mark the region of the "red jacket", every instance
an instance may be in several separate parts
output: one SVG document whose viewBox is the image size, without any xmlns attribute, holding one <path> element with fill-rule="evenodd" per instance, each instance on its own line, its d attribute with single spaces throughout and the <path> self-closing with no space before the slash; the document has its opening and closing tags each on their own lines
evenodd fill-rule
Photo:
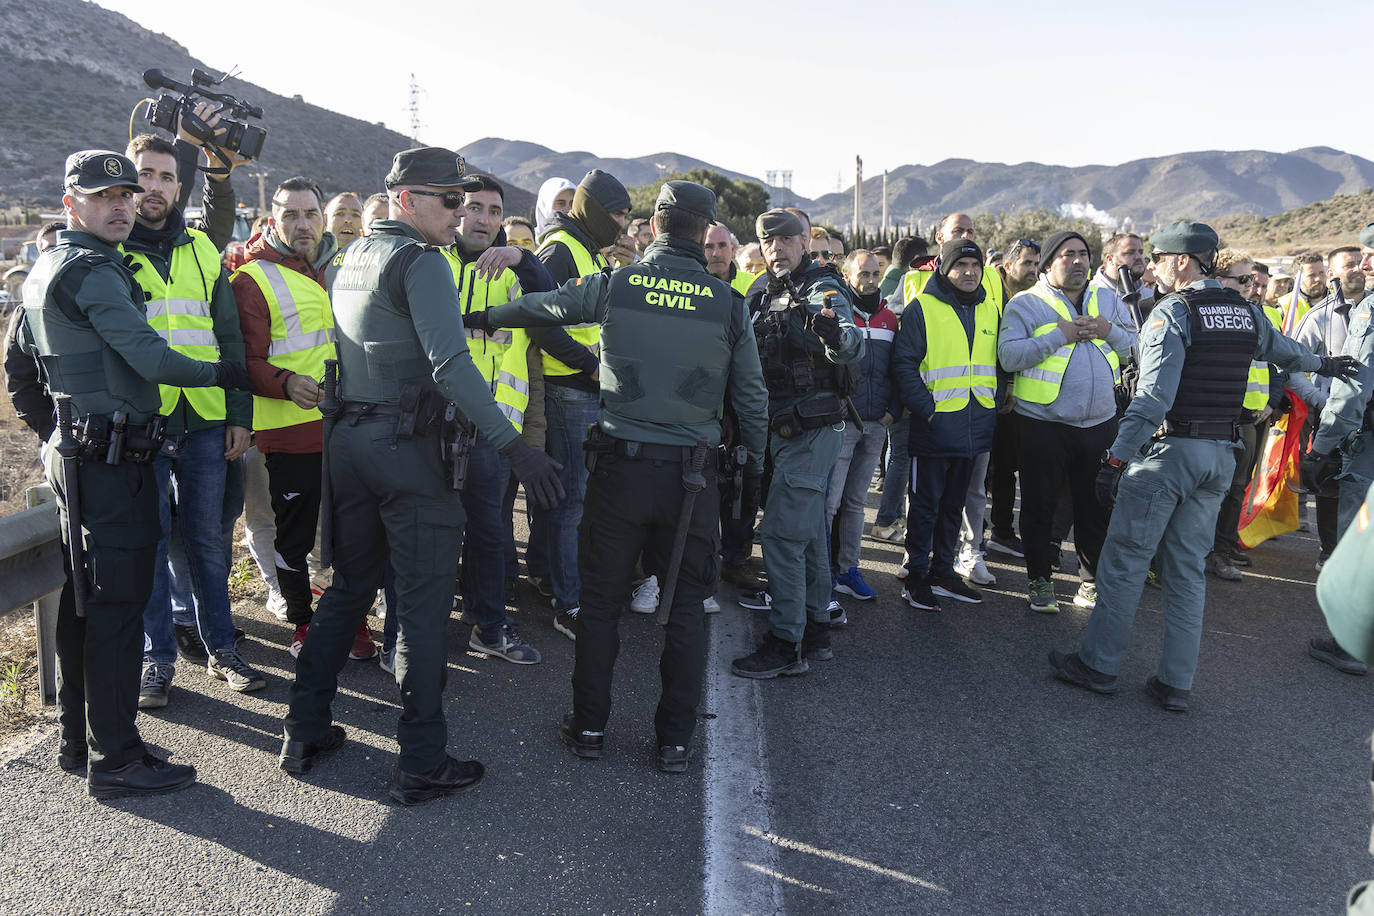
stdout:
<svg viewBox="0 0 1374 916">
<path fill-rule="evenodd" d="M 267 362 L 271 325 L 268 305 L 257 283 L 249 276 L 240 274 L 234 277 L 231 284 L 238 308 L 241 327 L 245 341 L 247 368 L 254 385 L 253 394 L 260 397 L 286 399 L 285 382 L 296 373 L 272 365 Z M 322 421 L 316 421 L 283 428 L 256 431 L 254 435 L 255 444 L 261 452 L 309 453 L 320 452 L 322 448 Z M 268 243 L 263 234 L 259 232 L 247 242 L 247 260 L 271 261 L 298 272 L 325 286 L 324 268 L 330 258 L 321 256 L 318 270 L 306 256 L 294 253 L 286 255 Z M 326 247 L 330 247 L 333 237 L 325 235 Z"/>
</svg>

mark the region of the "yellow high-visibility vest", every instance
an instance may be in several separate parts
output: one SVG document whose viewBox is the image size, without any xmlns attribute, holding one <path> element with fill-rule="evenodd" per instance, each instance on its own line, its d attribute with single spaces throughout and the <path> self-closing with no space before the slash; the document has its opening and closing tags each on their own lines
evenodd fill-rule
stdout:
<svg viewBox="0 0 1374 916">
<path fill-rule="evenodd" d="M 271 365 L 318 380 L 323 377 L 325 359 L 336 358 L 332 309 L 327 292 L 313 278 L 269 260 L 250 260 L 236 271 L 234 276 L 249 276 L 259 287 L 268 306 L 270 319 L 270 338 L 267 361 Z M 289 399 L 271 398 L 254 395 L 253 425 L 256 430 L 271 430 L 313 422 L 323 418 L 318 408 L 303 409 Z"/>
<path fill-rule="evenodd" d="M 527 357 L 529 338 L 524 329 L 493 329 L 488 332 L 465 327 L 470 354 L 475 365 L 489 386 L 499 409 L 518 431 L 523 431 L 523 419 L 529 400 L 529 382 Z M 464 263 L 454 247 L 443 249 L 454 276 L 463 313 L 484 311 L 488 308 L 508 302 L 521 295 L 516 275 L 509 268 L 488 282 L 477 275 L 475 262 Z"/>
<path fill-rule="evenodd" d="M 203 232 L 187 228 L 192 242 L 172 247 L 168 280 L 164 280 L 147 255 L 140 252 L 126 253 L 133 263 L 142 265 L 133 275 L 148 296 L 146 307 L 148 323 L 168 344 L 170 348 L 190 358 L 213 362 L 220 358 L 220 350 L 214 333 L 210 302 L 221 269 L 220 252 Z M 218 387 L 184 388 L 159 384 L 161 400 L 159 414 L 171 415 L 183 395 L 199 416 L 207 420 L 222 421 L 227 417 L 224 389 Z"/>
<path fill-rule="evenodd" d="M 1017 373 L 1013 386 L 1013 393 L 1016 398 L 1032 403 L 1049 404 L 1057 398 L 1068 363 L 1077 342 L 1072 342 L 1060 347 L 1035 366 Z M 1091 341 L 1107 360 L 1112 370 L 1114 383 L 1120 381 L 1119 359 L 1115 351 L 1101 337 Z M 1050 306 L 1064 321 L 1073 321 L 1067 307 L 1056 297 L 1043 297 L 1032 289 L 1022 295 L 1031 295 Z M 1097 302 L 1098 287 L 1089 287 L 1084 313 L 1092 318 L 1100 315 Z M 1058 329 L 1057 322 L 1043 324 L 1035 329 L 1033 337 L 1041 337 Z"/>
<path fill-rule="evenodd" d="M 1000 313 L 995 304 L 986 298 L 975 307 L 973 344 L 971 348 L 963 322 L 952 306 L 930 294 L 922 293 L 914 300 L 920 303 L 925 323 L 927 350 L 919 366 L 922 379 L 935 401 L 936 412 L 956 412 L 968 405 L 970 394 L 985 408 L 994 408 L 997 382 L 997 342 Z"/>
<path fill-rule="evenodd" d="M 749 289 L 761 274 L 754 274 L 737 268 L 736 276 L 729 282 L 733 289 L 742 295 L 746 295 Z"/>
<path fill-rule="evenodd" d="M 1001 275 L 993 265 L 984 266 L 982 285 L 985 292 L 985 301 L 995 304 L 1000 314 L 1003 304 L 1003 287 Z M 920 295 L 933 272 L 928 270 L 910 270 L 903 276 L 903 298 L 905 302 L 913 302 Z"/>
<path fill-rule="evenodd" d="M 559 229 L 551 232 L 542 239 L 538 252 L 543 253 L 555 243 L 562 243 L 570 250 L 579 276 L 585 277 L 599 272 L 609 266 L 599 252 L 589 252 L 584 245 L 566 231 Z M 564 327 L 570 337 L 599 356 L 600 336 L 600 324 L 589 322 Z M 579 372 L 544 352 L 542 357 L 543 371 L 546 376 L 562 376 L 575 375 Z"/>
</svg>

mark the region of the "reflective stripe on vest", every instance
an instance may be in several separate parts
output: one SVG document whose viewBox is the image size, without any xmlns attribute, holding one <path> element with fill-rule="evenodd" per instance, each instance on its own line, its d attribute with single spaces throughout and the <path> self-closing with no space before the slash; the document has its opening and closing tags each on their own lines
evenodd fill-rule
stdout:
<svg viewBox="0 0 1374 916">
<path fill-rule="evenodd" d="M 192 241 L 172 247 L 168 279 L 164 279 L 146 254 L 139 252 L 126 253 L 133 264 L 140 264 L 133 277 L 147 294 L 146 313 L 149 325 L 177 352 L 192 359 L 215 362 L 221 356 L 214 330 L 210 302 L 221 268 L 219 252 L 205 234 L 197 230 L 186 229 Z M 204 420 L 223 421 L 227 415 L 224 391 L 220 387 L 186 388 L 159 384 L 160 414 L 171 415 L 184 395 L 192 410 Z"/>
<path fill-rule="evenodd" d="M 315 280 L 268 260 L 252 260 L 240 267 L 233 276 L 245 275 L 253 279 L 262 293 L 269 312 L 270 336 L 267 361 L 273 366 L 315 379 L 323 377 L 325 359 L 335 358 L 333 314 L 328 294 Z M 254 428 L 260 430 L 278 429 L 318 421 L 322 417 L 318 408 L 302 409 L 289 399 L 254 395 Z"/>
<path fill-rule="evenodd" d="M 609 265 L 599 252 L 590 252 L 575 238 L 569 233 L 560 229 L 546 234 L 537 252 L 542 253 L 556 243 L 563 243 L 570 250 L 578 275 L 584 277 L 599 272 Z M 583 323 L 574 325 L 564 326 L 564 330 L 576 341 L 586 347 L 595 355 L 600 355 L 600 329 L 597 323 Z M 543 371 L 546 376 L 564 376 L 575 375 L 579 372 L 544 352 L 542 357 Z"/>
<path fill-rule="evenodd" d="M 1243 407 L 1252 411 L 1262 411 L 1268 403 L 1270 382 L 1270 371 L 1268 362 L 1252 361 L 1249 373 Z M 1276 330 L 1279 330 L 1282 318 L 1280 309 L 1269 306 L 1263 306 L 1264 313 Z"/>
<path fill-rule="evenodd" d="M 1016 398 L 1031 403 L 1048 404 L 1057 399 L 1065 372 L 1077 342 L 1073 342 L 1060 347 L 1035 366 L 1017 373 L 1013 386 L 1013 393 Z M 1116 352 L 1101 338 L 1090 341 L 1106 359 L 1112 371 L 1114 384 L 1120 381 L 1119 359 Z M 1068 309 L 1056 296 L 1044 297 L 1031 288 L 1026 294 L 1051 307 L 1062 320 L 1073 321 Z M 1090 317 L 1100 317 L 1097 302 L 1098 287 L 1090 287 L 1083 313 Z M 1034 330 L 1033 337 L 1039 338 L 1058 330 L 1058 322 L 1041 325 Z"/>
<path fill-rule="evenodd" d="M 477 369 L 487 383 L 498 408 L 518 431 L 523 431 L 523 418 L 529 401 L 528 360 L 529 339 L 524 329 L 493 329 L 488 332 L 472 329 L 465 329 L 470 355 Z M 515 273 L 507 269 L 490 281 L 478 277 L 474 261 L 465 264 L 454 247 L 443 251 L 449 262 L 464 314 L 476 312 L 511 301 L 521 293 Z"/>
<path fill-rule="evenodd" d="M 919 366 L 922 379 L 935 401 L 937 412 L 957 412 L 968 405 L 970 393 L 985 408 L 995 407 L 997 347 L 999 312 L 995 305 L 986 298 L 975 307 L 973 344 L 971 349 L 963 322 L 953 307 L 932 295 L 923 293 L 916 297 L 921 306 L 926 329 L 927 351 Z"/>
</svg>

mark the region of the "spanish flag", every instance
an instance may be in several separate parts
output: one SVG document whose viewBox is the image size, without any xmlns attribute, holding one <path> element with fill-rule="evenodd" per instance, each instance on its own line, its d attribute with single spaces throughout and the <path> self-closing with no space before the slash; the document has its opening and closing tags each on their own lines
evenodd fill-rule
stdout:
<svg viewBox="0 0 1374 916">
<path fill-rule="evenodd" d="M 1252 548 L 1273 536 L 1296 530 L 1298 526 L 1300 505 L 1297 494 L 1289 484 L 1298 479 L 1298 464 L 1302 451 L 1302 435 L 1308 407 L 1298 398 L 1290 394 L 1292 409 L 1275 423 L 1267 436 L 1256 472 L 1248 487 L 1239 524 L 1239 539 L 1244 548 Z"/>
</svg>

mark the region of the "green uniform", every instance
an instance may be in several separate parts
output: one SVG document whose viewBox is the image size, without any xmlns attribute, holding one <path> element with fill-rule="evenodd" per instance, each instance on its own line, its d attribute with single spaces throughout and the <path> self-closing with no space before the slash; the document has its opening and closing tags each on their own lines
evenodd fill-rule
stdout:
<svg viewBox="0 0 1374 916">
<path fill-rule="evenodd" d="M 852 307 L 842 280 L 832 271 L 811 261 L 792 277 L 803 302 L 796 303 L 765 290 L 760 300 L 761 311 L 754 322 L 769 391 L 771 480 L 760 526 L 760 540 L 769 577 L 771 602 L 770 627 L 777 639 L 799 645 L 808 619 L 827 624 L 831 580 L 824 505 L 827 482 L 842 445 L 844 413 L 839 405 L 839 374 L 833 367 L 857 361 L 863 354 L 863 335 L 853 324 Z M 837 314 L 843 337 L 840 348 L 831 351 L 806 325 L 808 319 L 827 306 Z M 790 419 L 792 436 L 783 435 L 778 426 Z M 797 418 L 821 410 L 824 414 L 803 421 Z"/>
<path fill-rule="evenodd" d="M 662 235 L 647 250 L 642 263 L 569 282 L 556 292 L 533 294 L 486 311 L 495 327 L 593 323 L 600 326 L 601 435 L 590 438 L 587 448 L 595 454 L 578 545 L 582 603 L 578 617 L 574 676 L 574 720 L 577 731 L 603 732 L 609 715 L 612 671 L 618 645 L 617 622 L 630 587 L 633 567 L 642 550 L 646 568 L 664 575 L 683 500 L 682 451 L 701 441 L 710 447 L 704 474 L 707 484 L 694 503 L 660 666 L 664 691 L 654 720 L 660 746 L 687 746 L 695 727 L 705 643 L 702 601 L 714 590 L 718 545 L 718 503 L 714 481 L 714 448 L 721 440 L 721 412 L 727 395 L 739 419 L 753 474 L 761 473 L 766 425 L 766 396 L 752 331 L 742 297 L 705 271 L 701 245 Z"/>
<path fill-rule="evenodd" d="M 153 465 L 126 460 L 114 466 L 96 458 L 82 459 L 78 473 L 86 569 L 68 570 L 57 623 L 59 721 L 64 752 L 77 753 L 82 743 L 88 744 L 91 771 L 113 770 L 144 759 L 145 750 L 135 725 L 143 638 L 142 613 L 151 591 L 156 545 L 161 534 Z M 126 412 L 130 433 L 143 428 L 160 407 L 159 383 L 188 387 L 212 386 L 218 377 L 214 366 L 173 352 L 145 320 L 142 291 L 122 264 L 120 251 L 83 231 L 59 231 L 57 245 L 39 257 L 24 286 L 24 349 L 37 359 L 44 383 L 53 397 L 70 397 L 75 421 Z M 60 459 L 51 445 L 44 458 L 47 478 L 57 494 L 65 538 L 67 505 Z M 87 616 L 76 617 L 71 581 L 73 574 L 85 576 L 88 585 Z"/>
<path fill-rule="evenodd" d="M 417 386 L 428 401 L 451 402 L 499 449 L 515 441 L 519 435 L 498 407 L 470 355 L 452 270 L 441 250 L 428 246 L 413 228 L 395 221 L 374 221 L 371 235 L 354 242 L 336 256 L 332 295 L 343 407 L 328 442 L 333 519 L 334 575 L 332 587 L 321 598 L 298 661 L 285 728 L 287 741 L 315 742 L 330 724 L 330 704 L 355 634 L 374 599 L 388 558 L 394 570 L 399 598 L 395 669 L 404 707 L 398 728 L 401 771 L 425 774 L 445 761 L 447 736 L 442 700 L 447 664 L 446 628 L 464 521 L 459 493 L 449 488 L 434 429 L 418 421 L 411 437 L 400 434 L 397 410 L 406 386 Z"/>
</svg>

